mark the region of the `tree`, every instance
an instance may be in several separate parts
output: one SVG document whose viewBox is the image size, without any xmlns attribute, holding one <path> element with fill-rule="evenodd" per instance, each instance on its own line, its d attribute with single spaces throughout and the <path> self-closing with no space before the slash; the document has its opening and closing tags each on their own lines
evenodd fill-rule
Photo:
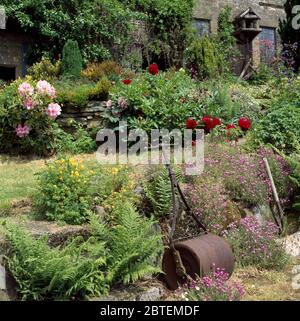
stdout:
<svg viewBox="0 0 300 321">
<path fill-rule="evenodd" d="M 80 77 L 80 75 L 82 68 L 82 63 L 83 65 L 81 53 L 77 42 L 78 41 L 69 40 L 68 39 L 63 48 L 62 57 L 62 72 L 64 76 L 69 76 Z"/>
<path fill-rule="evenodd" d="M 295 27 L 295 22 L 297 22 L 297 14 L 293 12 L 293 8 L 298 5 L 300 5 L 300 0 L 287 0 L 284 7 L 286 14 L 286 19 L 280 21 L 279 31 L 284 49 L 289 52 L 284 52 L 285 57 L 288 56 L 293 58 L 293 67 L 295 72 L 299 72 L 300 62 L 300 30 Z"/>
</svg>

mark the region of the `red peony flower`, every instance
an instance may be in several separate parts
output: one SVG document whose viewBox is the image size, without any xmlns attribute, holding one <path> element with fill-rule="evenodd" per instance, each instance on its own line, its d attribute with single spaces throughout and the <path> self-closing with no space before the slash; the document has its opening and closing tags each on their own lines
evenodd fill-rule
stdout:
<svg viewBox="0 0 300 321">
<path fill-rule="evenodd" d="M 126 85 L 128 85 L 132 83 L 132 80 L 130 79 L 125 79 L 121 81 Z"/>
<path fill-rule="evenodd" d="M 251 122 L 249 118 L 243 117 L 241 118 L 240 118 L 238 122 L 238 126 L 243 130 L 249 130 L 251 127 Z"/>
<path fill-rule="evenodd" d="M 189 129 L 194 129 L 196 128 L 198 124 L 197 121 L 191 118 L 190 118 L 186 120 L 186 128 Z"/>
<path fill-rule="evenodd" d="M 225 129 L 227 130 L 234 129 L 237 127 L 233 124 L 228 124 Z"/>
<path fill-rule="evenodd" d="M 214 118 L 213 118 L 210 116 L 205 116 L 202 118 L 202 122 L 203 122 L 205 126 L 205 130 L 208 131 L 209 131 L 215 127 L 214 122 Z"/>
<path fill-rule="evenodd" d="M 151 75 L 157 75 L 159 73 L 159 69 L 157 64 L 155 63 L 150 65 L 148 70 Z"/>
<path fill-rule="evenodd" d="M 221 125 L 221 120 L 218 118 L 213 118 L 213 123 L 214 127 Z"/>
</svg>

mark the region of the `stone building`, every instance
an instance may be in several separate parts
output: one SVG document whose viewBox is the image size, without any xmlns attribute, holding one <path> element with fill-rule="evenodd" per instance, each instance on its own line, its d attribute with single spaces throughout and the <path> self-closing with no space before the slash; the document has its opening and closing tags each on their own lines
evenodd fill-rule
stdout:
<svg viewBox="0 0 300 321">
<path fill-rule="evenodd" d="M 231 6 L 233 13 L 232 20 L 236 27 L 237 44 L 243 56 L 242 60 L 239 67 L 240 71 L 250 58 L 253 66 L 257 66 L 262 62 L 268 63 L 272 61 L 277 54 L 280 47 L 280 39 L 277 31 L 279 24 L 279 20 L 285 18 L 284 4 L 287 0 L 200 0 L 196 0 L 196 4 L 194 10 L 194 18 L 193 23 L 197 30 L 200 36 L 203 35 L 217 32 L 218 24 L 218 17 L 221 10 L 227 5 Z"/>
<path fill-rule="evenodd" d="M 13 80 L 17 78 L 25 75 L 26 71 L 26 53 L 28 46 L 30 42 L 30 36 L 25 34 L 19 29 L 14 26 L 10 21 L 6 21 L 5 17 L 4 10 L 0 8 L 0 74 L 0 79 L 7 81 Z"/>
</svg>

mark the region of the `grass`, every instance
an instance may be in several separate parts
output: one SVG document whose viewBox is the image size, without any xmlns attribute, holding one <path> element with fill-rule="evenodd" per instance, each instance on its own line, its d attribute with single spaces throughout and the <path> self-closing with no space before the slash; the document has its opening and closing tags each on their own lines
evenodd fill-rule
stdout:
<svg viewBox="0 0 300 321">
<path fill-rule="evenodd" d="M 0 158 L 0 212 L 2 212 L 9 208 L 13 202 L 28 198 L 30 198 L 34 193 L 37 187 L 37 178 L 35 174 L 44 168 L 46 159 L 27 158 L 15 157 L 10 157 L 1 155 Z M 95 154 L 83 154 L 73 158 L 80 159 L 87 161 L 95 159 Z"/>
<path fill-rule="evenodd" d="M 245 287 L 246 293 L 245 298 L 244 296 L 243 301 L 300 301 L 300 290 L 294 290 L 292 287 L 292 281 L 295 276 L 292 272 L 293 267 L 300 264 L 300 260 L 295 259 L 290 262 L 283 271 L 267 270 L 260 270 L 254 267 L 240 268 L 236 269 L 232 277 L 232 280 L 239 281 Z"/>
</svg>

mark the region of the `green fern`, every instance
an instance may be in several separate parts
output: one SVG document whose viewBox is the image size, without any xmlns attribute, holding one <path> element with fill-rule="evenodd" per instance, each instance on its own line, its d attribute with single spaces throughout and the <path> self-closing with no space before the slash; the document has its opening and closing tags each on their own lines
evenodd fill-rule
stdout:
<svg viewBox="0 0 300 321">
<path fill-rule="evenodd" d="M 112 213 L 114 225 L 110 227 L 105 227 L 93 216 L 90 221 L 93 233 L 102 240 L 105 240 L 109 251 L 109 255 L 107 259 L 107 280 L 109 284 L 123 283 L 128 284 L 136 281 L 147 275 L 160 272 L 160 269 L 154 264 L 156 257 L 163 251 L 161 236 L 154 228 L 154 221 L 151 219 L 142 218 L 132 204 L 128 201 L 118 201 L 115 205 L 115 209 Z"/>
<path fill-rule="evenodd" d="M 103 271 L 106 263 L 104 243 L 97 242 L 92 238 L 85 242 L 82 238 L 76 238 L 63 248 L 49 248 L 46 238 L 36 239 L 32 238 L 29 234 L 15 225 L 10 224 L 6 226 L 7 236 L 11 245 L 10 251 L 6 257 L 7 266 L 18 284 L 18 290 L 23 300 L 60 299 L 70 298 L 76 296 L 83 297 L 87 295 L 95 295 L 105 292 L 107 288 Z"/>
<path fill-rule="evenodd" d="M 172 196 L 171 185 L 169 176 L 168 171 L 164 168 L 156 175 L 149 181 L 143 183 L 143 187 L 147 198 L 151 204 L 155 217 L 159 218 L 166 217 L 170 214 L 171 207 L 172 203 Z M 182 181 L 182 175 L 179 169 L 177 167 L 175 170 L 175 174 L 178 181 Z"/>
</svg>

